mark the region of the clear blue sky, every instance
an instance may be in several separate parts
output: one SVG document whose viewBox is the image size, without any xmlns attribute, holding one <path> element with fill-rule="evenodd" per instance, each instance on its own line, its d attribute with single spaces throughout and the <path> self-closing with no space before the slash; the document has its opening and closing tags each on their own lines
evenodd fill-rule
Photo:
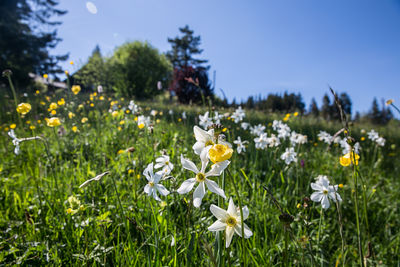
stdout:
<svg viewBox="0 0 400 267">
<path fill-rule="evenodd" d="M 353 102 L 353 109 L 365 112 L 371 107 L 373 97 L 388 99 L 392 98 L 400 105 L 400 1 L 394 0 L 253 0 L 205 0 L 201 1 L 185 0 L 91 0 L 97 7 L 97 14 L 91 14 L 87 9 L 85 0 L 70 0 L 61 2 L 60 7 L 69 11 L 59 19 L 64 23 L 58 28 L 58 34 L 63 40 L 53 53 L 70 53 L 70 59 L 77 63 L 72 67 L 66 62 L 63 66 L 71 71 L 84 63 L 97 43 L 105 55 L 111 55 L 114 48 L 127 41 L 139 40 L 148 41 L 163 53 L 171 48 L 166 38 L 178 36 L 178 28 L 188 24 L 202 40 L 201 46 L 204 50 L 201 58 L 208 59 L 211 66 L 210 75 L 216 70 L 216 94 L 221 95 L 219 88 L 223 89 L 229 99 L 244 100 L 250 95 L 266 95 L 270 93 L 301 92 L 308 108 L 312 96 L 320 103 L 324 93 L 328 92 L 329 85 L 339 92 L 347 91 Z"/>
</svg>

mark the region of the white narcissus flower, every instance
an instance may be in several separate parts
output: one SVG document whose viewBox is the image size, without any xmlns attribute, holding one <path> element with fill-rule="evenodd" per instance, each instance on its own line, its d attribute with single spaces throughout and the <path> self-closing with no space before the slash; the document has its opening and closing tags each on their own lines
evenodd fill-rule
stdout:
<svg viewBox="0 0 400 267">
<path fill-rule="evenodd" d="M 215 144 L 216 143 L 216 139 L 214 133 L 214 129 L 209 129 L 211 130 L 206 131 L 197 126 L 194 126 L 193 130 L 194 130 L 195 137 L 197 142 L 193 145 L 193 149 L 196 154 L 199 155 L 201 154 L 204 148 L 208 148 Z"/>
<path fill-rule="evenodd" d="M 234 144 L 238 145 L 237 146 L 237 150 L 238 154 L 241 154 L 242 150 L 244 152 L 246 151 L 246 147 L 243 145 L 249 142 L 247 141 L 241 141 L 241 137 L 239 136 L 238 135 L 237 140 L 234 140 Z"/>
<path fill-rule="evenodd" d="M 286 148 L 285 152 L 281 155 L 281 160 L 284 160 L 287 165 L 288 165 L 292 162 L 297 162 L 297 153 L 295 152 L 293 147 L 289 147 L 291 148 Z"/>
<path fill-rule="evenodd" d="M 162 156 L 156 159 L 156 163 L 154 167 L 156 169 L 162 168 L 161 172 L 162 172 L 163 175 L 169 175 L 172 170 L 174 166 L 170 161 L 170 160 L 169 156 L 165 155 Z"/>
<path fill-rule="evenodd" d="M 12 139 L 12 141 L 15 147 L 14 152 L 17 156 L 18 155 L 20 150 L 19 143 L 23 141 L 22 140 L 16 137 L 15 133 L 13 129 L 11 129 L 8 133 L 8 134 Z"/>
<path fill-rule="evenodd" d="M 245 116 L 245 111 L 243 110 L 241 106 L 239 106 L 232 115 L 233 116 L 231 116 L 235 123 L 237 123 L 241 121 L 242 121 Z"/>
<path fill-rule="evenodd" d="M 163 174 L 159 172 L 155 173 L 153 171 L 153 163 L 150 163 L 143 172 L 143 174 L 146 178 L 148 180 L 148 184 L 144 187 L 144 192 L 148 194 L 148 196 L 153 196 L 154 200 L 161 201 L 157 194 L 157 190 L 161 195 L 165 196 L 169 194 L 170 193 L 163 185 L 159 184 L 159 182 L 163 176 Z"/>
<path fill-rule="evenodd" d="M 87 180 L 78 187 L 81 188 L 82 188 L 86 186 L 90 183 L 94 181 L 100 181 L 102 178 L 104 176 L 110 173 L 108 172 L 110 171 L 107 171 L 103 173 L 98 175 L 95 177 L 88 180 Z"/>
<path fill-rule="evenodd" d="M 226 198 L 224 191 L 220 188 L 216 182 L 206 178 L 212 176 L 219 176 L 223 171 L 230 163 L 228 160 L 212 165 L 211 169 L 205 173 L 205 170 L 209 162 L 208 157 L 208 149 L 204 149 L 200 156 L 202 164 L 201 170 L 199 171 L 196 166 L 193 162 L 184 158 L 181 154 L 181 163 L 184 169 L 190 170 L 194 172 L 196 176 L 185 181 L 182 184 L 177 191 L 180 194 L 184 194 L 190 192 L 193 188 L 196 183 L 199 184 L 195 190 L 193 194 L 193 203 L 196 208 L 200 207 L 203 198 L 206 192 L 205 184 L 210 191 L 219 195 L 224 198 Z"/>
<path fill-rule="evenodd" d="M 315 182 L 317 183 L 311 183 L 311 188 L 317 192 L 312 193 L 311 197 L 310 197 L 312 201 L 317 202 L 321 202 L 322 207 L 323 209 L 327 209 L 330 207 L 330 203 L 329 198 L 336 202 L 337 199 L 340 203 L 342 200 L 340 196 L 337 192 L 338 188 L 338 185 L 332 186 L 329 181 L 327 177 L 328 176 L 320 175 L 316 178 L 319 179 Z"/>
<path fill-rule="evenodd" d="M 210 117 L 209 119 L 209 113 L 208 111 L 203 115 L 199 115 L 200 122 L 199 123 L 203 128 L 207 128 L 213 124 L 212 120 L 211 119 Z"/>
<path fill-rule="evenodd" d="M 213 204 L 211 205 L 210 209 L 212 213 L 218 220 L 211 225 L 208 229 L 210 231 L 221 231 L 225 230 L 226 238 L 226 248 L 228 248 L 231 242 L 234 232 L 242 238 L 242 222 L 240 213 L 240 209 L 235 207 L 232 198 L 230 198 L 228 208 L 226 211 Z M 250 238 L 253 234 L 247 225 L 243 222 L 244 230 L 244 238 Z M 243 216 L 243 220 L 247 220 L 249 213 L 247 206 L 244 206 L 242 210 Z"/>
</svg>

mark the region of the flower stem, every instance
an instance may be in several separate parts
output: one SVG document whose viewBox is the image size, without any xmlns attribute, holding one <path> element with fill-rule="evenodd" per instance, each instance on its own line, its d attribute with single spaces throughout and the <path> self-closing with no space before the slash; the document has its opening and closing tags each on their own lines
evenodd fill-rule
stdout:
<svg viewBox="0 0 400 267">
<path fill-rule="evenodd" d="M 246 249 L 244 230 L 243 209 L 242 208 L 242 207 L 240 195 L 238 191 L 236 183 L 234 177 L 230 172 L 228 168 L 225 168 L 232 179 L 232 182 L 234 187 L 235 193 L 237 196 L 239 205 L 241 221 L 242 247 L 243 262 L 244 266 L 247 266 Z"/>
<path fill-rule="evenodd" d="M 150 204 L 152 212 L 154 219 L 154 223 L 155 243 L 155 264 L 154 266 L 158 267 L 158 226 L 156 214 L 155 214 L 152 202 L 152 200 L 150 200 Z"/>
<path fill-rule="evenodd" d="M 359 219 L 358 200 L 358 175 L 357 173 L 355 164 L 353 164 L 353 170 L 354 184 L 355 198 L 354 203 L 355 207 L 356 219 L 357 230 L 358 244 L 359 255 L 360 265 L 363 266 L 364 266 L 363 256 L 362 245 L 361 235 L 360 228 Z M 355 160 L 355 158 L 353 162 L 357 162 Z M 354 154 L 353 152 L 353 157 L 355 157 Z"/>
</svg>

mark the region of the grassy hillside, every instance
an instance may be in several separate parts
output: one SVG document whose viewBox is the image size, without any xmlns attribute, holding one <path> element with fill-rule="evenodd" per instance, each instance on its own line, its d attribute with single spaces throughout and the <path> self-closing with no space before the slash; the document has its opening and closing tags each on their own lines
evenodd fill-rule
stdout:
<svg viewBox="0 0 400 267">
<path fill-rule="evenodd" d="M 246 110 L 242 121 L 234 122 L 233 110 L 183 106 L 165 101 L 137 102 L 129 107 L 129 101 L 96 94 L 74 94 L 46 96 L 40 93 L 18 100 L 32 105 L 30 111 L 22 116 L 17 114 L 12 98 L 2 98 L 0 140 L 0 263 L 6 265 L 76 265 L 179 266 L 242 265 L 249 266 L 294 265 L 309 266 L 313 265 L 344 266 L 366 264 L 393 266 L 400 264 L 399 213 L 399 156 L 400 137 L 398 120 L 379 128 L 365 124 L 352 124 L 347 134 L 360 144 L 358 165 L 341 166 L 339 159 L 343 154 L 343 143 L 333 142 L 329 145 L 318 138 L 319 131 L 324 130 L 332 136 L 342 128 L 342 124 L 294 114 L 268 114 Z M 213 162 L 196 154 L 192 147 L 196 142 L 193 130 L 207 110 L 212 118 L 216 111 L 223 115 L 214 131 L 226 137 L 226 141 L 232 145 L 233 154 L 220 156 L 230 162 L 221 175 L 206 177 L 218 184 L 225 194 L 225 199 L 207 189 L 199 208 L 194 207 L 198 183 L 187 193 L 181 194 L 177 192 L 185 180 L 199 176 L 183 167 L 181 155 L 195 164 L 201 173 L 201 161 L 208 162 L 205 172 L 210 170 Z M 247 206 L 249 214 L 245 222 L 253 234 L 244 240 L 237 231 L 227 249 L 225 234 L 230 225 L 240 228 L 242 215 L 238 211 L 235 222 L 228 223 L 218 232 L 207 230 L 217 219 L 209 208 L 215 205 L 227 210 L 230 197 L 236 206 Z M 278 146 L 256 148 L 255 138 L 259 138 L 259 134 L 251 133 L 250 128 L 261 123 L 268 138 L 278 134 L 273 120 L 283 120 L 290 129 L 286 134 L 298 133 L 307 136 L 307 141 L 302 144 L 290 141 L 290 136 L 280 138 Z M 169 156 L 170 174 L 164 175 L 160 182 L 170 193 L 164 196 L 158 192 L 159 202 L 144 192 L 158 181 L 148 181 L 144 173 L 147 166 L 163 155 Z M 331 185 L 340 185 L 333 191 L 329 191 L 330 208 L 324 209 L 310 198 L 314 191 L 311 186 L 320 175 L 327 176 Z M 386 141 L 383 147 L 367 136 L 372 128 Z M 245 143 L 246 152 L 239 153 L 234 142 L 240 136 Z M 287 164 L 282 155 L 292 146 L 294 161 Z M 83 182 L 106 172 L 103 176 L 90 182 L 84 188 L 78 188 Z M 48 127 L 56 121 L 45 120 L 52 117 L 60 118 L 60 126 Z M 14 127 L 14 140 L 7 134 Z M 242 122 L 249 122 L 249 128 L 243 129 Z M 15 145 L 19 145 L 19 154 L 15 154 Z M 339 136 L 343 140 L 346 134 L 342 132 Z M 35 140 L 20 140 L 31 137 Z"/>
</svg>

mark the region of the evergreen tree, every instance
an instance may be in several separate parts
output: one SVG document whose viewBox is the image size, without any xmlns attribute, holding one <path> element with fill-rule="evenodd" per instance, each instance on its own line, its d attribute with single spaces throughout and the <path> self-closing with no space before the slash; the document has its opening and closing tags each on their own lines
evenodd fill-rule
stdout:
<svg viewBox="0 0 400 267">
<path fill-rule="evenodd" d="M 200 36 L 193 36 L 194 31 L 189 29 L 188 25 L 178 30 L 184 35 L 182 37 L 168 38 L 168 42 L 173 46 L 171 51 L 167 52 L 166 56 L 171 62 L 174 68 L 182 69 L 190 66 L 195 68 L 198 67 L 202 67 L 202 64 L 209 62 L 206 60 L 196 59 L 192 56 L 199 54 L 201 54 L 203 50 L 199 48 L 201 41 Z"/>
<path fill-rule="evenodd" d="M 318 117 L 320 112 L 318 108 L 318 106 L 316 102 L 315 98 L 312 98 L 310 106 L 309 111 L 310 114 L 316 117 Z"/>
<path fill-rule="evenodd" d="M 179 29 L 179 30 L 183 36 L 173 38 L 168 38 L 168 41 L 171 45 L 173 49 L 165 54 L 171 62 L 174 68 L 173 80 L 170 86 L 170 91 L 174 92 L 177 96 L 179 101 L 182 103 L 205 103 L 205 99 L 208 97 L 213 97 L 213 89 L 209 81 L 207 71 L 209 67 L 201 65 L 207 62 L 207 60 L 205 60 L 194 58 L 194 55 L 201 54 L 203 50 L 199 48 L 200 42 L 200 36 L 193 36 L 193 32 L 187 25 L 184 27 Z"/>
<path fill-rule="evenodd" d="M 379 124 L 381 120 L 381 111 L 380 111 L 378 103 L 376 98 L 373 99 L 371 110 L 368 114 L 368 118 L 372 121 L 371 122 L 375 124 Z"/>
<path fill-rule="evenodd" d="M 351 117 L 352 111 L 352 102 L 348 94 L 346 93 L 341 93 L 339 99 L 341 105 L 344 112 Z"/>
<path fill-rule="evenodd" d="M 67 12 L 57 9 L 58 0 L 1 0 L 0 5 L 0 71 L 7 69 L 12 69 L 14 80 L 18 87 L 25 86 L 30 83 L 29 72 L 39 74 L 63 72 L 58 65 L 59 60 L 66 60 L 69 55 L 55 56 L 50 55 L 48 50 L 55 47 L 61 39 L 57 38 L 57 34 L 56 30 L 50 31 L 45 31 L 60 24 L 60 22 L 51 20 L 53 16 L 61 16 Z M 3 83 L 7 80 L 1 80 Z"/>
<path fill-rule="evenodd" d="M 110 85 L 109 77 L 108 73 L 108 69 L 105 61 L 101 54 L 100 47 L 97 45 L 93 51 L 86 64 L 73 75 L 74 82 L 83 86 L 84 88 L 93 90 L 97 88 L 100 84 L 105 90 L 109 89 Z"/>
<path fill-rule="evenodd" d="M 322 101 L 321 113 L 322 117 L 328 120 L 329 120 L 333 117 L 331 115 L 332 111 L 332 108 L 329 97 L 327 94 L 325 94 Z"/>
</svg>

